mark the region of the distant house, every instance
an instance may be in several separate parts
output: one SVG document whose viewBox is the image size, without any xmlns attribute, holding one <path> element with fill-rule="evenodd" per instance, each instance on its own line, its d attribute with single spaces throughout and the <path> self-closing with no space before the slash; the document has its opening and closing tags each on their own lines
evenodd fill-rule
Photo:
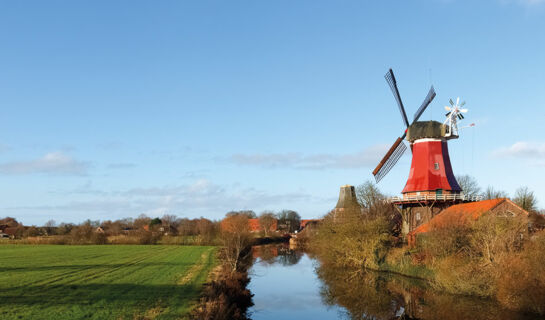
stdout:
<svg viewBox="0 0 545 320">
<path fill-rule="evenodd" d="M 300 230 L 302 230 L 306 227 L 308 226 L 310 227 L 314 227 L 322 220 L 320 219 L 302 219 L 300 225 Z"/>
<path fill-rule="evenodd" d="M 2 225 L 1 227 L 0 225 L 0 238 L 15 238 L 17 231 L 17 227 L 10 227 L 6 225 Z"/>
<path fill-rule="evenodd" d="M 104 229 L 103 228 L 99 226 L 99 228 L 98 226 L 95 230 L 95 233 L 103 233 L 101 234 L 105 233 Z"/>
<path fill-rule="evenodd" d="M 252 219 L 248 219 L 248 224 L 250 232 L 259 232 L 263 230 L 258 218 L 254 218 Z M 273 232 L 277 230 L 278 224 L 278 223 L 277 219 L 274 219 L 274 221 L 271 225 L 269 229 L 269 231 Z"/>
<path fill-rule="evenodd" d="M 248 224 L 250 232 L 259 232 L 261 229 L 260 222 L 259 224 L 259 219 L 255 218 L 253 219 L 248 219 Z"/>
<path fill-rule="evenodd" d="M 258 218 L 254 218 L 252 219 L 248 219 L 248 228 L 250 232 L 259 232 L 263 230 L 261 226 Z M 274 219 L 274 221 L 269 229 L 272 232 L 277 231 L 278 227 L 278 223 L 277 219 Z M 221 226 L 222 230 L 226 230 L 230 228 L 225 224 L 225 220 L 221 220 Z"/>
<path fill-rule="evenodd" d="M 498 198 L 500 199 L 495 199 L 473 202 L 463 203 L 451 206 L 443 210 L 428 222 L 421 225 L 406 235 L 409 246 L 413 246 L 416 244 L 417 236 L 420 234 L 426 233 L 434 229 L 439 229 L 448 227 L 454 225 L 466 225 L 476 220 L 486 213 L 489 212 L 496 215 L 507 215 L 511 216 L 522 215 L 527 217 L 529 213 L 507 198 Z"/>
</svg>

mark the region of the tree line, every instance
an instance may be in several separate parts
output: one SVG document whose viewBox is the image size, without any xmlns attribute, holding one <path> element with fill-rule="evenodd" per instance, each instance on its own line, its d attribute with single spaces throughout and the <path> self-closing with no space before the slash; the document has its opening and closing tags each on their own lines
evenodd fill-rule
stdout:
<svg viewBox="0 0 545 320">
<path fill-rule="evenodd" d="M 152 217 L 142 214 L 135 218 L 126 218 L 115 220 L 87 220 L 79 224 L 69 223 L 58 223 L 53 220 L 49 220 L 42 226 L 25 226 L 14 217 L 6 217 L 0 220 L 0 232 L 4 232 L 15 239 L 26 239 L 37 243 L 82 244 L 127 243 L 150 244 L 160 242 L 168 244 L 220 244 L 221 221 L 207 219 L 203 217 L 191 219 L 167 214 L 160 217 Z M 258 215 L 252 210 L 227 211 L 224 219 L 233 216 L 243 216 L 249 219 L 258 219 L 261 231 L 266 236 L 271 236 L 271 227 L 276 224 L 278 231 L 288 233 L 298 230 L 301 218 L 297 212 L 292 210 L 282 210 L 278 212 L 267 210 L 262 212 Z"/>
</svg>

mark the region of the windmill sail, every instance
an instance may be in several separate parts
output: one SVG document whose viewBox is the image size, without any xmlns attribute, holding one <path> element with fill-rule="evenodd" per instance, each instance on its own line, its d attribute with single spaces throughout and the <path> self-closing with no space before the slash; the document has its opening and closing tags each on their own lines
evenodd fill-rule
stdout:
<svg viewBox="0 0 545 320">
<path fill-rule="evenodd" d="M 431 103 L 434 98 L 435 98 L 436 94 L 433 86 L 432 86 L 429 91 L 428 94 L 420 107 L 415 114 L 414 117 L 413 123 L 417 121 L 430 103 Z"/>
<path fill-rule="evenodd" d="M 409 127 L 409 123 L 407 118 L 403 104 L 397 87 L 397 83 L 392 69 L 389 69 L 388 73 L 385 76 L 386 79 L 398 104 L 398 106 L 404 122 L 407 128 Z"/>
<path fill-rule="evenodd" d="M 399 160 L 404 153 L 408 149 L 403 142 L 403 138 L 399 137 L 394 143 L 380 162 L 373 172 L 373 174 L 377 183 L 390 171 Z"/>
</svg>

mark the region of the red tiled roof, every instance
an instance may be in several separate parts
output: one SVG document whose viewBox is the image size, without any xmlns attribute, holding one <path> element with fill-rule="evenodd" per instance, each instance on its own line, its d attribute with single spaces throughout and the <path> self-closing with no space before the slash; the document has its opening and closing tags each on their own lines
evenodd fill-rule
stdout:
<svg viewBox="0 0 545 320">
<path fill-rule="evenodd" d="M 320 219 L 303 219 L 302 221 L 301 219 L 300 227 L 301 229 L 305 228 L 306 225 L 310 222 L 318 222 L 322 220 Z"/>
<path fill-rule="evenodd" d="M 247 219 L 248 223 L 248 230 L 251 232 L 257 232 L 263 230 L 261 226 L 258 218 L 254 218 L 252 219 Z M 277 229 L 277 219 L 274 219 L 274 221 L 271 225 L 269 229 L 269 231 L 276 231 Z M 227 218 L 221 221 L 221 229 L 226 230 L 230 229 L 229 225 L 226 225 L 225 222 Z"/>
<path fill-rule="evenodd" d="M 484 200 L 482 201 L 465 203 L 454 205 L 442 211 L 427 223 L 421 225 L 409 233 L 409 235 L 414 235 L 427 232 L 434 228 L 441 228 L 450 225 L 463 225 L 476 220 L 485 213 L 492 210 L 502 203 L 507 201 L 511 205 L 516 207 L 527 215 L 529 214 L 510 200 L 505 198 L 500 198 L 498 199 Z"/>
<path fill-rule="evenodd" d="M 255 218 L 251 219 L 248 219 L 248 223 L 250 231 L 259 231 L 261 228 L 259 221 L 259 219 Z"/>
</svg>

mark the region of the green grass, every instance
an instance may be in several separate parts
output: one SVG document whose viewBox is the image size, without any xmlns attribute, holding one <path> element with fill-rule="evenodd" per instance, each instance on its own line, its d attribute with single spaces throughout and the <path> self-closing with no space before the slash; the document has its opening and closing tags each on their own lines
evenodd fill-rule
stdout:
<svg viewBox="0 0 545 320">
<path fill-rule="evenodd" d="M 0 319 L 179 319 L 184 317 L 198 298 L 202 285 L 216 262 L 214 258 L 215 247 L 203 247 L 116 245 L 89 246 L 29 245 L 0 245 Z"/>
</svg>

